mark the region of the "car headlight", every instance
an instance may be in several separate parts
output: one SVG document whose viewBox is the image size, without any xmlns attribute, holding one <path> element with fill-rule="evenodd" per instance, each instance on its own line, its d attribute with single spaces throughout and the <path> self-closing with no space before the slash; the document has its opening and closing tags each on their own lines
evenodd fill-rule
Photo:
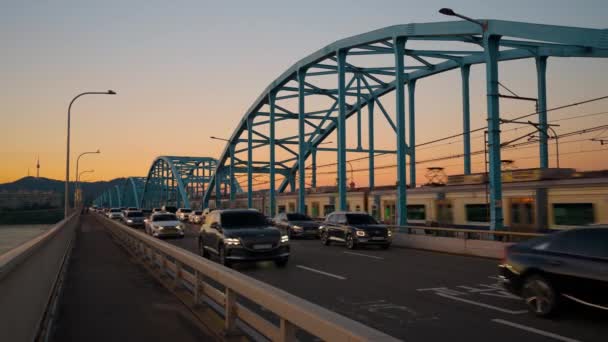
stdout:
<svg viewBox="0 0 608 342">
<path fill-rule="evenodd" d="M 302 231 L 303 228 L 301 226 L 295 225 L 291 228 L 296 231 Z"/>
<path fill-rule="evenodd" d="M 362 237 L 366 236 L 366 232 L 363 230 L 357 230 L 356 233 L 356 235 Z"/>
<path fill-rule="evenodd" d="M 390 238 L 392 235 L 392 231 L 390 229 L 387 231 L 387 234 Z"/>
<path fill-rule="evenodd" d="M 163 230 L 165 228 L 161 226 L 157 226 L 156 228 L 160 230 Z"/>
<path fill-rule="evenodd" d="M 231 245 L 233 246 L 240 245 L 240 239 L 236 238 L 226 238 L 224 241 L 226 245 Z"/>
<path fill-rule="evenodd" d="M 133 223 L 133 220 L 129 220 L 131 219 L 127 220 L 127 223 Z"/>
<path fill-rule="evenodd" d="M 179 230 L 180 230 L 184 229 L 183 225 L 180 224 L 175 227 L 175 228 Z"/>
<path fill-rule="evenodd" d="M 289 242 L 289 236 L 287 235 L 282 235 L 281 238 L 281 243 L 285 243 Z"/>
</svg>

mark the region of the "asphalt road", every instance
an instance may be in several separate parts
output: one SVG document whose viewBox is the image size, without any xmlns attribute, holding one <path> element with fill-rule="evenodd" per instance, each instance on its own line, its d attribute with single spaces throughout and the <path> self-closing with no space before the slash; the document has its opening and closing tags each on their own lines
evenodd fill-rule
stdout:
<svg viewBox="0 0 608 342">
<path fill-rule="evenodd" d="M 288 266 L 284 268 L 278 268 L 271 262 L 234 265 L 239 271 L 401 339 L 411 341 L 444 341 L 448 340 L 465 341 L 606 341 L 608 334 L 608 313 L 570 304 L 565 308 L 567 312 L 552 320 L 536 318 L 528 314 L 521 300 L 502 290 L 497 281 L 497 262 L 494 260 L 399 248 L 384 250 L 372 248 L 351 251 L 340 245 L 323 246 L 318 240 L 292 240 L 292 252 Z M 196 253 L 197 228 L 189 224 L 185 239 L 167 240 L 168 242 Z"/>
</svg>

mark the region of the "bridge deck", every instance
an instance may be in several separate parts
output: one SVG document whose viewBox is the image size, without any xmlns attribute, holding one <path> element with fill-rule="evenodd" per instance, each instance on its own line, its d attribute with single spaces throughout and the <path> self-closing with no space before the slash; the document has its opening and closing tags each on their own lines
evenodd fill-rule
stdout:
<svg viewBox="0 0 608 342">
<path fill-rule="evenodd" d="M 61 298 L 53 341 L 170 341 L 209 341 L 213 339 L 203 333 L 199 323 L 190 312 L 186 306 L 159 284 L 142 268 L 137 266 L 129 259 L 129 255 L 117 246 L 102 227 L 96 226 L 90 217 L 84 216 L 81 226 L 78 230 L 76 243 L 69 266 L 62 299 Z"/>
</svg>

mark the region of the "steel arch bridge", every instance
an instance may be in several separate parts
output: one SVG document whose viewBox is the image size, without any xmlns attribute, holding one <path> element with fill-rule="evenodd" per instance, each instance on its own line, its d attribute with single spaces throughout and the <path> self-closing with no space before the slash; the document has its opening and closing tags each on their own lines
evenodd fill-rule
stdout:
<svg viewBox="0 0 608 342">
<path fill-rule="evenodd" d="M 155 159 L 151 166 L 146 179 L 141 199 L 141 208 L 159 207 L 163 205 L 172 205 L 178 207 L 200 207 L 201 199 L 203 194 L 206 190 L 216 168 L 217 160 L 213 158 L 205 157 L 192 157 L 162 156 Z M 230 188 L 237 192 L 242 192 L 242 190 L 236 181 L 231 187 L 227 177 L 224 177 L 219 184 L 225 184 L 225 189 Z"/>
<path fill-rule="evenodd" d="M 248 207 L 252 207 L 253 174 L 269 174 L 270 215 L 274 216 L 276 209 L 276 192 L 284 192 L 287 188 L 298 193 L 298 210 L 304 213 L 306 192 L 306 169 L 311 171 L 311 187 L 316 187 L 316 151 L 337 152 L 338 210 L 347 209 L 346 152 L 368 153 L 369 158 L 369 186 L 374 189 L 374 157 L 376 153 L 397 153 L 397 222 L 401 225 L 407 224 L 407 190 L 406 164 L 409 160 L 409 180 L 411 187 L 416 185 L 415 112 L 415 95 L 416 83 L 428 77 L 459 68 L 461 76 L 464 173 L 471 173 L 469 78 L 471 65 L 485 64 L 489 153 L 490 210 L 491 229 L 501 229 L 503 225 L 501 171 L 499 90 L 498 62 L 529 58 L 536 62 L 538 99 L 538 120 L 540 132 L 539 156 L 541 169 L 549 166 L 547 126 L 546 70 L 548 57 L 608 57 L 608 30 L 568 27 L 496 20 L 482 20 L 478 22 L 460 21 L 398 25 L 372 31 L 337 41 L 300 60 L 284 72 L 268 86 L 243 115 L 220 156 L 215 170 L 203 195 L 203 204 L 206 208 L 214 192 L 217 208 L 221 205 L 221 184 L 228 176 L 230 187 L 230 201 L 234 201 L 239 190 L 236 174 L 246 174 Z M 374 123 L 379 117 L 385 119 L 395 133 L 395 150 L 382 151 L 374 147 Z M 357 121 L 356 147 L 346 147 L 346 122 L 352 118 Z M 365 148 L 362 142 L 362 112 L 365 107 L 368 115 L 368 135 Z M 390 93 L 394 94 L 394 122 L 388 112 L 384 96 Z M 337 138 L 336 147 L 324 148 L 319 146 L 335 131 Z M 296 130 L 276 129 L 290 122 Z M 406 87 L 409 100 L 406 111 Z M 304 164 L 312 158 L 309 168 Z M 269 153 L 259 153 L 263 149 Z"/>
<path fill-rule="evenodd" d="M 120 195 L 121 193 L 121 206 L 128 207 L 140 207 L 144 188 L 146 179 L 145 177 L 128 177 L 122 185 Z"/>
<path fill-rule="evenodd" d="M 153 162 L 147 177 L 128 177 L 119 185 L 112 186 L 102 193 L 93 203 L 99 206 L 108 207 L 133 207 L 144 208 L 159 207 L 166 205 L 189 207 L 194 204 L 200 204 L 202 195 L 216 167 L 217 160 L 207 157 L 188 157 L 162 156 L 156 158 Z M 220 182 L 228 189 L 228 177 Z M 242 192 L 238 184 L 234 186 L 237 192 Z"/>
</svg>

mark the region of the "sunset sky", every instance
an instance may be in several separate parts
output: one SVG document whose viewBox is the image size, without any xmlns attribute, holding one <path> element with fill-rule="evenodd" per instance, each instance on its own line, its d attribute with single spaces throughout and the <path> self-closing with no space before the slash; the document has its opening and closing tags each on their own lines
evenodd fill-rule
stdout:
<svg viewBox="0 0 608 342">
<path fill-rule="evenodd" d="M 72 97 L 81 92 L 115 90 L 118 96 L 90 96 L 79 99 L 72 109 L 72 162 L 80 152 L 100 149 L 102 154 L 83 157 L 80 170 L 95 169 L 85 180 L 105 180 L 128 176 L 145 176 L 154 158 L 160 155 L 205 156 L 218 157 L 225 146 L 223 142 L 210 140 L 210 136 L 229 137 L 246 110 L 270 82 L 301 58 L 334 41 L 382 27 L 397 24 L 453 20 L 437 13 L 438 8 L 451 6 L 457 11 L 476 18 L 487 18 L 607 29 L 608 1 L 554 1 L 444 1 L 261 1 L 60 1 L 44 2 L 6 1 L 0 4 L 0 39 L 3 43 L 0 67 L 0 116 L 0 182 L 9 182 L 35 172 L 36 156 L 40 156 L 42 177 L 61 179 L 65 176 L 65 131 L 67 106 Z M 460 74 L 457 70 L 419 81 L 417 88 L 417 143 L 423 142 L 461 132 Z M 608 60 L 550 58 L 548 65 L 548 108 L 607 95 Z M 608 130 L 560 141 L 561 166 L 582 169 L 608 169 L 608 146 L 589 139 L 608 137 Z M 556 120 L 558 134 L 608 123 L 608 100 L 549 113 L 549 120 Z M 500 81 L 522 96 L 536 97 L 536 78 L 533 59 L 503 63 L 500 68 Z M 471 101 L 472 129 L 485 125 L 485 72 L 483 66 L 474 66 L 471 73 Z M 513 159 L 517 168 L 537 167 L 538 146 L 503 153 L 503 159 Z M 461 153 L 461 140 L 418 151 L 418 160 Z M 533 104 L 501 101 L 501 115 L 506 118 L 534 112 Z M 425 167 L 442 165 L 448 173 L 462 173 L 462 160 L 455 159 L 433 164 L 420 165 L 418 182 L 424 182 Z M 394 134 L 378 118 L 377 147 L 394 148 Z M 395 184 L 394 169 L 377 170 L 378 183 Z M 335 176 L 330 167 L 319 169 L 319 183 L 331 184 Z M 324 153 L 319 156 L 318 164 L 336 162 L 335 153 Z M 376 166 L 395 164 L 394 156 L 377 158 Z M 366 183 L 367 172 L 356 172 L 355 179 L 361 186 Z M 473 134 L 473 150 L 483 148 L 483 139 Z M 483 156 L 473 159 L 475 172 L 483 170 Z M 505 139 L 525 133 L 524 128 L 505 134 Z M 349 146 L 354 144 L 354 126 L 349 124 Z M 550 145 L 550 165 L 554 165 L 554 146 Z M 355 169 L 366 168 L 364 161 L 353 163 Z M 362 155 L 349 154 L 348 159 Z"/>
</svg>

